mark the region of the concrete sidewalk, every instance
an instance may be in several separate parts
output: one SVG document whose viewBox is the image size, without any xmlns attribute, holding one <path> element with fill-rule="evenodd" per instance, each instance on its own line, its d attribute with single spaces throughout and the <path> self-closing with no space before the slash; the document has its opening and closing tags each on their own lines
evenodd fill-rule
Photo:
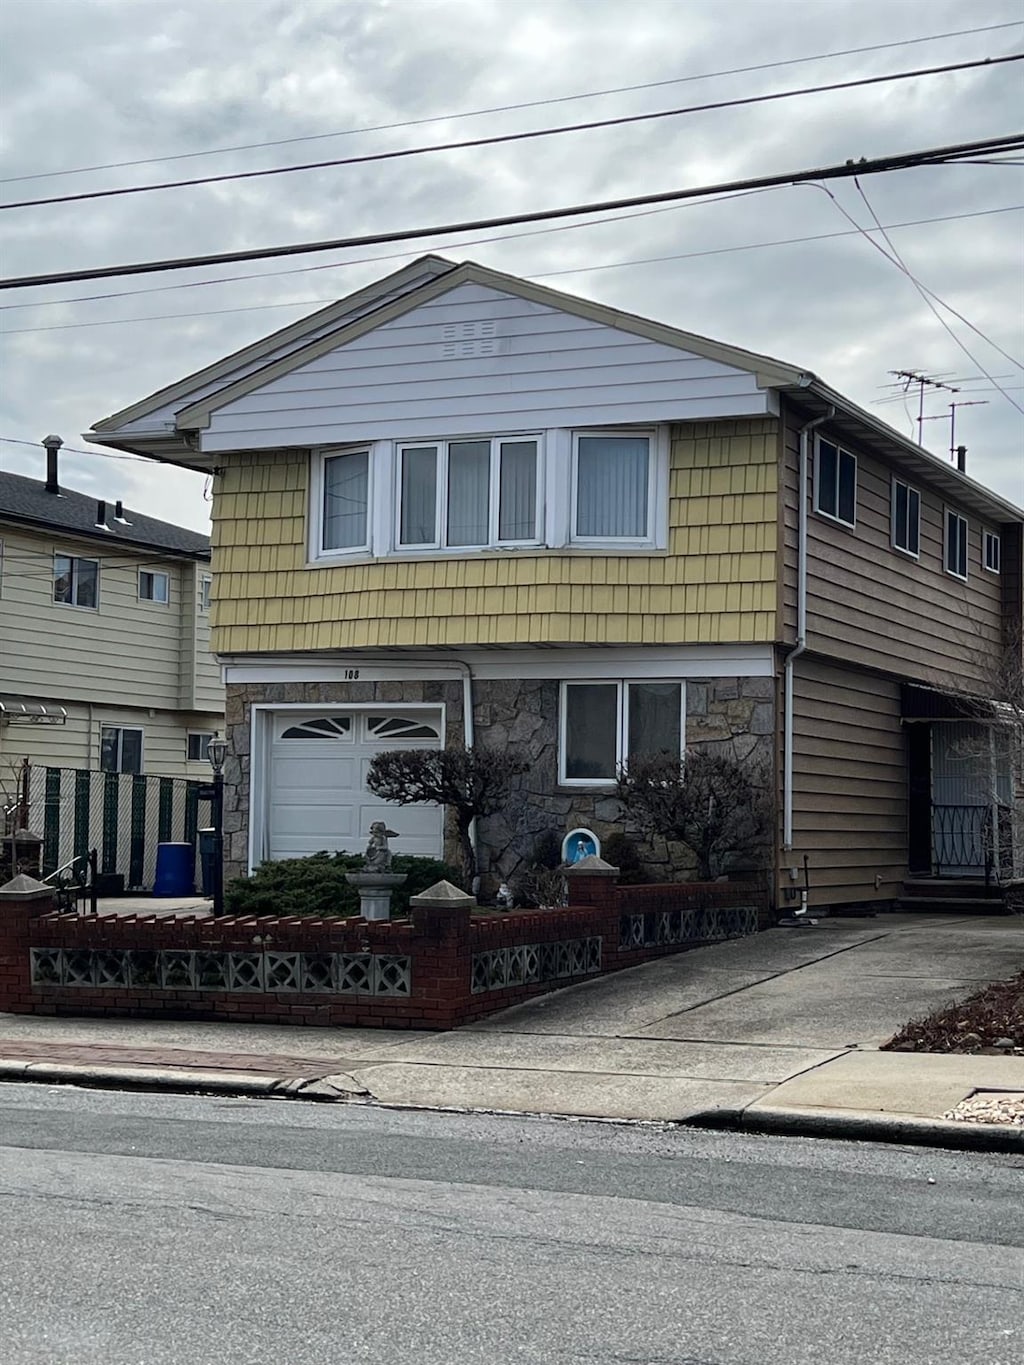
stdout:
<svg viewBox="0 0 1024 1365">
<path fill-rule="evenodd" d="M 114 1085 L 129 1084 L 417 1106 L 688 1123 L 1024 1150 L 1024 1126 L 949 1121 L 944 1116 L 977 1092 L 1024 1094 L 1024 1055 L 953 1056 L 879 1052 L 878 1048 L 906 1021 L 1020 971 L 1024 963 L 1024 923 L 1008 917 L 886 915 L 875 918 L 823 920 L 817 928 L 782 929 L 677 955 L 535 999 L 473 1026 L 442 1034 L 135 1020 L 102 1020 L 0 1015 L 0 1077 Z"/>
</svg>

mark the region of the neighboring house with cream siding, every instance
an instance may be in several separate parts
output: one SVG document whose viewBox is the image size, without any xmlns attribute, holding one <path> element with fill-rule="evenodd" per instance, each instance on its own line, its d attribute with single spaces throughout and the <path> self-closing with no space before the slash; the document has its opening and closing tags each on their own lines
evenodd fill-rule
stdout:
<svg viewBox="0 0 1024 1365">
<path fill-rule="evenodd" d="M 516 799 L 478 830 L 483 867 L 494 877 L 511 875 L 540 832 L 583 826 L 604 837 L 619 827 L 614 772 L 632 754 L 708 744 L 769 769 L 780 809 L 772 872 L 779 905 L 791 904 L 807 859 L 813 905 L 893 901 L 911 874 L 991 878 L 993 852 L 1006 863 L 1005 808 L 1012 801 L 994 680 L 1021 620 L 1021 512 L 837 394 L 810 372 L 482 268 L 430 256 L 97 424 L 89 440 L 214 473 L 214 647 L 227 676 L 229 872 L 325 847 L 358 849 L 379 809 L 364 787 L 367 764 L 381 748 L 412 745 L 513 746 L 531 761 Z M 388 811 L 404 852 L 440 854 L 445 836 L 436 810 Z M 671 872 L 673 850 L 652 849 L 651 871 Z"/>
<path fill-rule="evenodd" d="M 27 757 L 33 766 L 179 777 L 207 777 L 204 743 L 224 725 L 224 691 L 219 668 L 209 650 L 210 554 L 208 538 L 69 489 L 60 484 L 54 454 L 48 481 L 0 472 L 0 774 L 8 791 L 13 770 Z"/>
</svg>

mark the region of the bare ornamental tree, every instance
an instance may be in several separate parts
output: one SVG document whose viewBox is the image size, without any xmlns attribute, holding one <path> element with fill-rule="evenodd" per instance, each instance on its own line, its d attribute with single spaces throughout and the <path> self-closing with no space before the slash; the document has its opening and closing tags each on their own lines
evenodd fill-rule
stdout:
<svg viewBox="0 0 1024 1365">
<path fill-rule="evenodd" d="M 764 865 L 773 816 L 766 775 L 746 768 L 733 759 L 697 747 L 689 750 L 683 760 L 668 754 L 634 759 L 620 774 L 616 791 L 626 813 L 648 838 L 659 837 L 684 844 L 694 855 L 698 880 L 713 880 L 727 872 L 731 860 L 740 859 Z"/>
<path fill-rule="evenodd" d="M 452 810 L 456 822 L 465 887 L 471 888 L 478 871 L 471 833 L 473 822 L 498 812 L 508 800 L 513 780 L 528 769 L 528 762 L 503 750 L 475 749 L 412 749 L 380 752 L 371 762 L 366 779 L 368 790 L 380 799 L 401 805 L 428 803 L 440 805 Z"/>
</svg>

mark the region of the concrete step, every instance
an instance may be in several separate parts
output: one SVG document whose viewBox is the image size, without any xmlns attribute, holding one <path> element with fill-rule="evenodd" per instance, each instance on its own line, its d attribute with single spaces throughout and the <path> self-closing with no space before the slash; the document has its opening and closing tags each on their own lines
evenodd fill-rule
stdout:
<svg viewBox="0 0 1024 1365">
<path fill-rule="evenodd" d="M 918 895 L 899 897 L 894 903 L 894 907 L 901 912 L 922 913 L 939 913 L 944 914 L 957 913 L 991 915 L 1010 914 L 1002 897 L 963 897 L 949 898 Z"/>
<path fill-rule="evenodd" d="M 1001 899 L 1003 893 L 1000 885 L 996 882 L 985 883 L 984 879 L 935 879 L 916 878 L 904 880 L 902 890 L 903 898 L 922 897 L 929 899 L 957 901 L 963 899 Z"/>
</svg>

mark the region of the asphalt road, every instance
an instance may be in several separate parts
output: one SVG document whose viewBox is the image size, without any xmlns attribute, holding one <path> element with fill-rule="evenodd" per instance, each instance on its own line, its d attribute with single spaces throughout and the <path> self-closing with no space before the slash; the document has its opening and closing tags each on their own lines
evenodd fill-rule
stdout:
<svg viewBox="0 0 1024 1365">
<path fill-rule="evenodd" d="M 0 1350 L 5 1365 L 357 1365 L 820 1365 L 974 1365 L 1019 1365 L 1024 1318 L 1024 1153 L 1017 1157 L 597 1124 L 386 1111 L 370 1108 L 102 1092 L 10 1084 L 0 1087 Z"/>
</svg>

